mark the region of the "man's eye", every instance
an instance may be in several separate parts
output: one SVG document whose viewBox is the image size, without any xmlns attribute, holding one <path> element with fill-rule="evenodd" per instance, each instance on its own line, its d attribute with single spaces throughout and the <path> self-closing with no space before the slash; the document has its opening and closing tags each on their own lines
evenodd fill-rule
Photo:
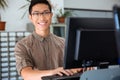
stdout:
<svg viewBox="0 0 120 80">
<path fill-rule="evenodd" d="M 33 15 L 39 15 L 39 13 L 33 13 Z"/>
<path fill-rule="evenodd" d="M 51 12 L 43 12 L 43 14 L 49 14 Z"/>
</svg>

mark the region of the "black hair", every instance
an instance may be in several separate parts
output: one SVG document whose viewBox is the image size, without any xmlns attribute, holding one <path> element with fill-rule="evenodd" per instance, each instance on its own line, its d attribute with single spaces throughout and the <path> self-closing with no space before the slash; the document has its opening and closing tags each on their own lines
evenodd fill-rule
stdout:
<svg viewBox="0 0 120 80">
<path fill-rule="evenodd" d="M 33 6 L 37 4 L 44 4 L 48 5 L 50 11 L 51 13 L 51 7 L 50 3 L 46 0 L 31 0 L 31 2 L 29 8 L 29 13 L 31 16 L 32 8 Z"/>
</svg>

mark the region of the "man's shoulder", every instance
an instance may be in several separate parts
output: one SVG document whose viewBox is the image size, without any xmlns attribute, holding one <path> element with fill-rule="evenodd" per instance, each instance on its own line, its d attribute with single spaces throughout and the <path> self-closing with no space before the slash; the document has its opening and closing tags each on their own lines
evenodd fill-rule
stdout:
<svg viewBox="0 0 120 80">
<path fill-rule="evenodd" d="M 60 46 L 64 46 L 65 44 L 65 39 L 62 37 L 57 36 L 53 34 L 52 39 L 52 43 L 53 41 L 56 45 Z"/>
<path fill-rule="evenodd" d="M 31 44 L 34 40 L 34 38 L 33 34 L 31 34 L 27 36 L 19 40 L 18 40 L 17 44 L 25 44 L 23 45 L 27 44 Z"/>
<path fill-rule="evenodd" d="M 52 34 L 52 39 L 55 39 L 57 41 L 63 41 L 64 43 L 65 39 L 65 38 L 57 36 L 58 35 Z"/>
</svg>

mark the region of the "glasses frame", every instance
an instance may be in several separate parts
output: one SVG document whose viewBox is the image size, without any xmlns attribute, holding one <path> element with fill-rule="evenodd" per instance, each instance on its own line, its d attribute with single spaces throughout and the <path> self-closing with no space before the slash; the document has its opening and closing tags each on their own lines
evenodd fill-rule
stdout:
<svg viewBox="0 0 120 80">
<path fill-rule="evenodd" d="M 42 12 L 34 12 L 31 14 L 32 16 L 37 18 L 41 16 L 48 17 L 50 17 L 51 12 L 49 11 L 46 11 Z"/>
</svg>

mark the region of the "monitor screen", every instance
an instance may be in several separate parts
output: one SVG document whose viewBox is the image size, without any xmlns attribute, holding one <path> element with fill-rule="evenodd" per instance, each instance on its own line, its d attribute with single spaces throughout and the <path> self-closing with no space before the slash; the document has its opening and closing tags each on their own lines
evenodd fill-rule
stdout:
<svg viewBox="0 0 120 80">
<path fill-rule="evenodd" d="M 82 67 L 92 67 L 96 66 L 98 67 L 112 65 L 117 65 L 118 63 L 118 49 L 116 41 L 116 32 L 114 23 L 114 19 L 112 18 L 80 18 L 70 17 L 67 19 L 66 36 L 65 49 L 64 64 L 64 68 L 66 69 Z"/>
</svg>

